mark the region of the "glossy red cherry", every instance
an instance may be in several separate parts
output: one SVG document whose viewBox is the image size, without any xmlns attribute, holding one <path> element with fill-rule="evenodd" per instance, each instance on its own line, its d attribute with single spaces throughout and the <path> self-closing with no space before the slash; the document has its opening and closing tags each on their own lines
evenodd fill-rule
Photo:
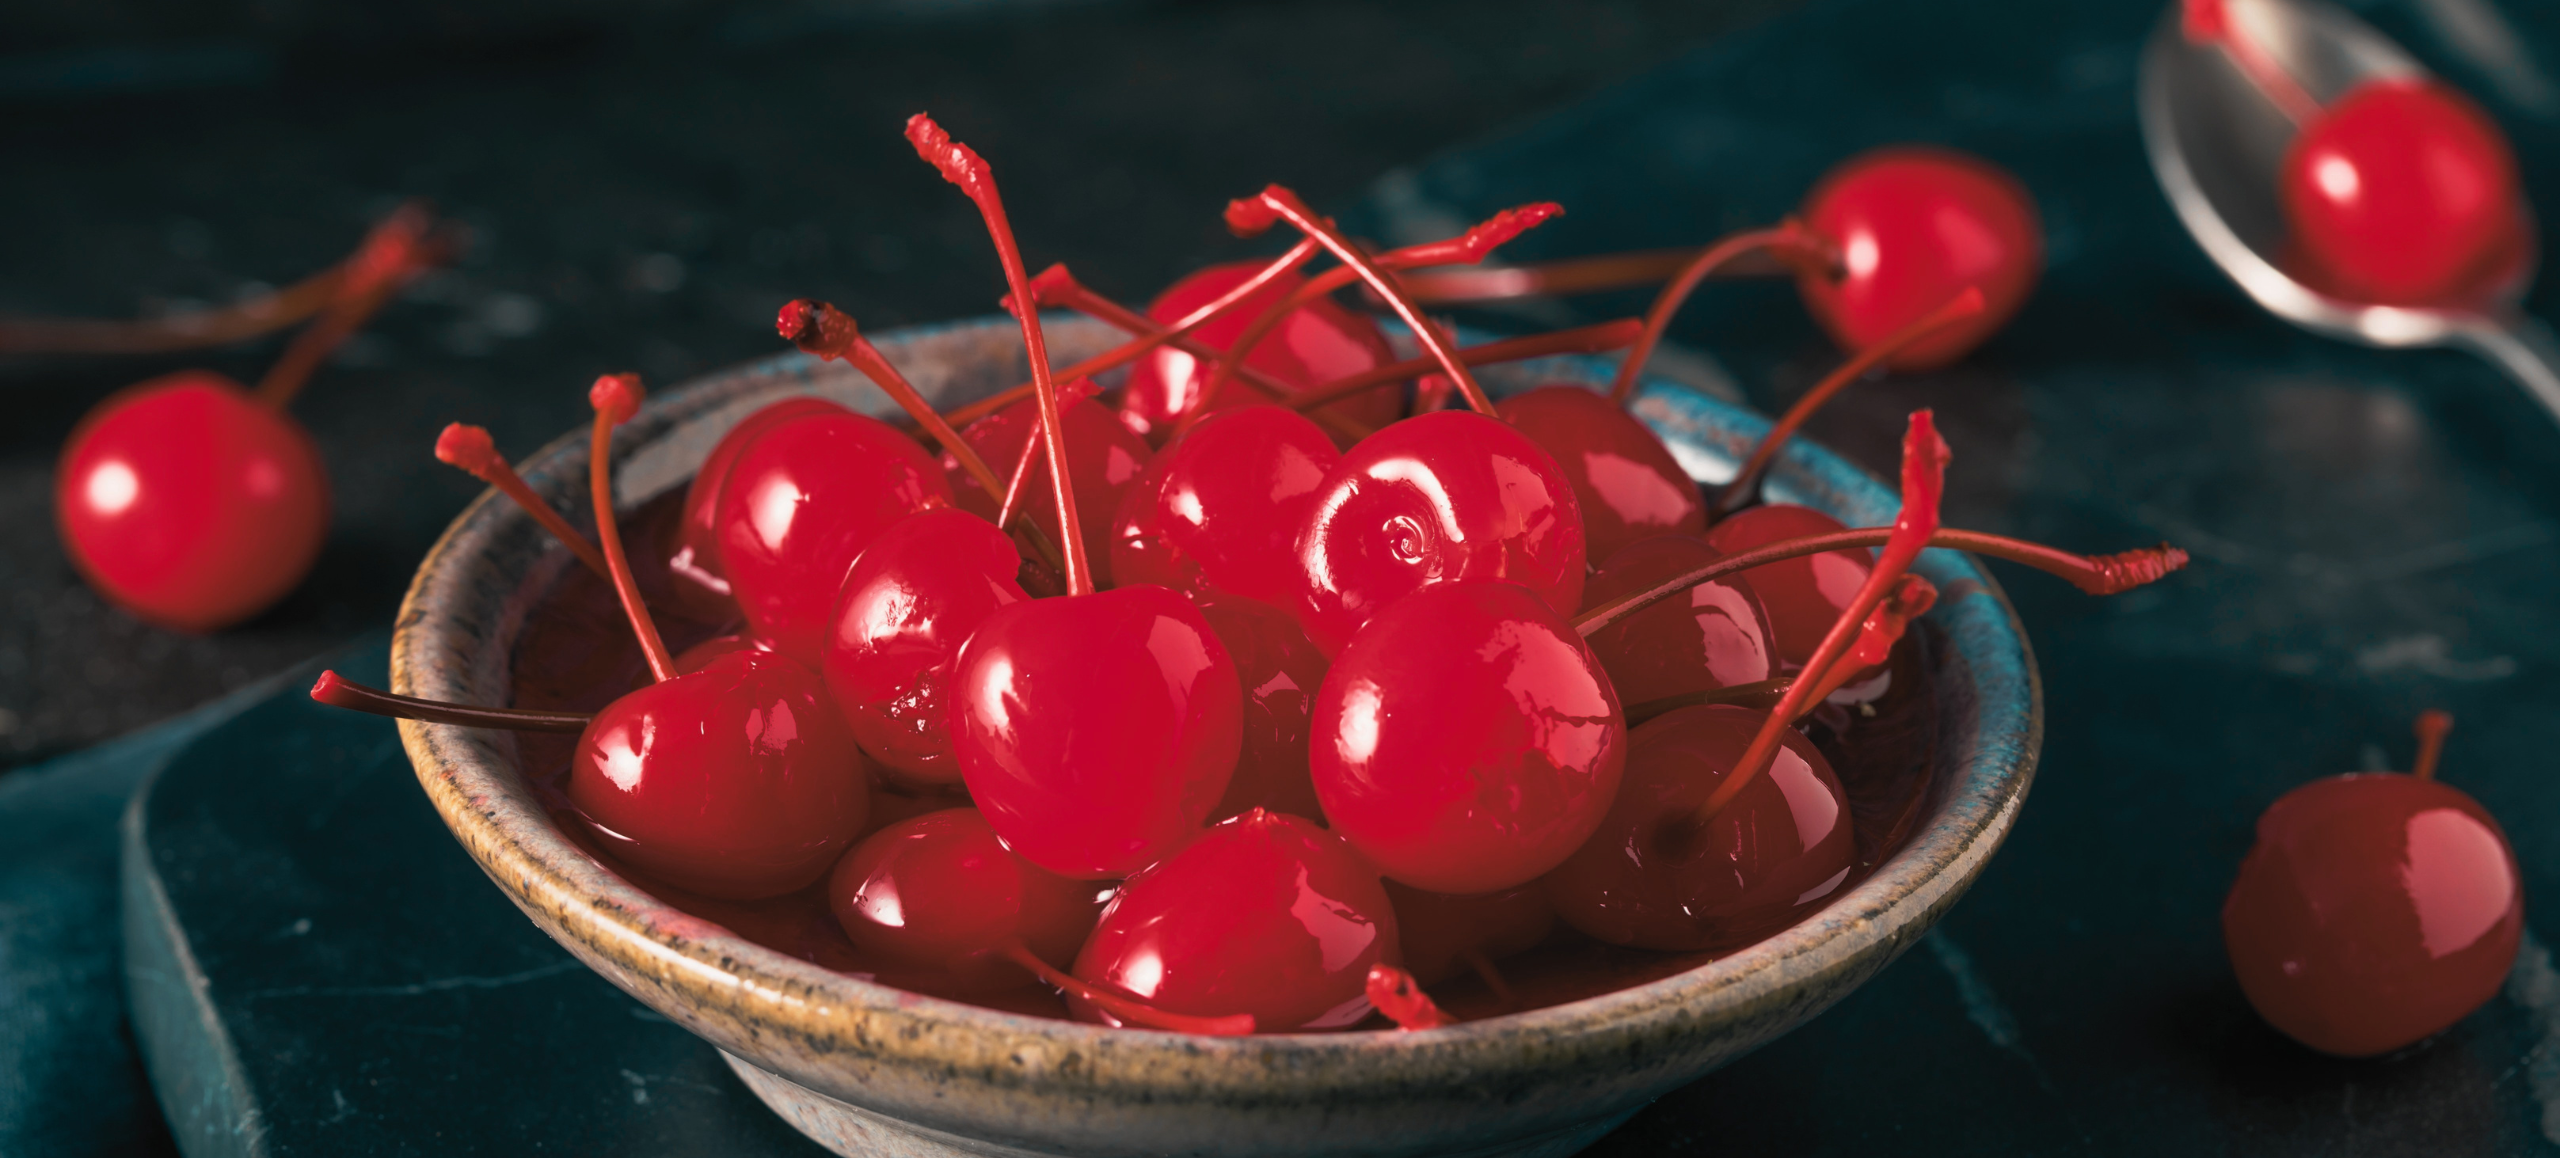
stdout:
<svg viewBox="0 0 2560 1158">
<path fill-rule="evenodd" d="M 1583 843 L 1610 807 L 1626 755 L 1626 732 L 1617 697 L 1575 629 L 1530 590 L 1512 582 L 1437 583 L 1382 611 L 1339 655 L 1318 692 L 1312 723 L 1311 771 L 1330 824 L 1391 878 L 1430 891 L 1469 894 L 1509 888 L 1542 874 Z"/>
<path fill-rule="evenodd" d="M 1108 409 L 1086 397 L 1061 407 L 1072 484 L 1088 556 L 1095 565 L 1097 585 L 1110 586 L 1117 581 L 1110 569 L 1110 528 L 1127 492 L 1143 472 L 1153 452 L 1144 441 L 1121 425 Z M 1027 441 L 1037 436 L 1039 412 L 1035 400 L 1024 400 L 970 425 L 961 435 L 1004 478 L 1020 456 Z M 1035 460 L 1017 503 L 1017 517 L 1030 517 L 1054 543 L 1061 543 L 1054 496 L 1045 466 Z M 990 495 L 947 453 L 942 462 L 959 506 L 992 522 L 1000 514 L 1002 495 Z"/>
<path fill-rule="evenodd" d="M 1498 404 L 1499 415 L 1551 453 L 1574 490 L 1583 521 L 1588 559 L 1605 559 L 1636 540 L 1669 533 L 1702 534 L 1706 526 L 1705 505 L 1698 487 L 1657 435 L 1606 395 L 1579 386 L 1551 385 L 1507 397 Z"/>
<path fill-rule="evenodd" d="M 832 706 L 816 673 L 772 653 L 748 651 L 721 656 L 699 671 L 648 685 L 609 704 L 579 737 L 567 789 L 597 837 L 616 857 L 674 885 L 713 897 L 751 899 L 793 891 L 815 882 L 863 829 L 869 795 L 867 764 Z"/>
<path fill-rule="evenodd" d="M 2222 910 L 2223 936 L 2234 970 L 2251 1004 L 2276 1028 L 2315 1050 L 2351 1057 L 2378 1055 L 2407 1046 L 2450 1026 L 2496 994 L 2510 971 L 2522 934 L 2522 880 L 2512 849 L 2493 817 L 2469 795 L 2432 778 L 2431 750 L 2416 774 L 2356 773 L 2313 781 L 2283 795 L 2258 819 L 2256 838 Z"/>
<path fill-rule="evenodd" d="M 1165 1010 L 1197 1015 L 1250 1014 L 1261 1033 L 1348 1028 L 1370 1015 L 1365 983 L 1371 965 L 1396 961 L 1396 916 L 1376 871 L 1339 838 L 1304 819 L 1257 811 L 1224 821 L 1163 864 L 1125 883 L 1077 957 L 1076 977 L 1136 995 Z M 1082 1019 L 1118 1023 L 1100 1011 L 1072 1000 L 1069 1007 Z"/>
<path fill-rule="evenodd" d="M 856 557 L 888 526 L 917 511 L 950 504 L 953 495 L 937 462 L 914 441 L 887 424 L 859 414 L 815 412 L 775 421 L 746 443 L 731 466 L 716 503 L 720 563 L 751 629 L 782 653 L 814 669 L 819 663 L 837 594 Z"/>
<path fill-rule="evenodd" d="M 1852 824 L 1844 790 L 1820 752 L 1798 732 L 1786 730 L 1774 761 L 1701 829 L 1691 818 L 1747 749 L 1768 715 L 1728 704 L 1678 709 L 1635 729 L 1619 796 L 1592 838 L 1545 878 L 1547 893 L 1564 922 L 1606 943 L 1669 951 L 1713 950 L 1750 944 L 1793 923 L 1837 892 L 1846 881 L 1855 855 Z"/>
<path fill-rule="evenodd" d="M 945 508 L 912 514 L 881 533 L 853 566 L 836 605 L 822 668 L 827 686 L 861 746 L 895 780 L 914 785 L 957 785 L 961 773 L 953 754 L 944 698 L 952 658 L 971 634 L 997 608 L 1029 598 L 1015 580 L 1022 560 L 1011 539 L 984 519 L 959 509 Z"/>
<path fill-rule="evenodd" d="M 1495 981 L 1489 964 L 1546 942 L 1556 924 L 1553 906 L 1538 882 L 1486 894 L 1459 896 L 1423 891 L 1389 880 L 1386 887 L 1397 915 L 1404 967 L 1423 984 L 1432 985 L 1472 970 Z"/>
<path fill-rule="evenodd" d="M 1017 944 L 1057 968 L 1068 966 L 1092 929 L 1100 908 L 1095 885 L 1050 874 L 1006 849 L 975 809 L 955 808 L 927 814 L 874 832 L 836 863 L 827 888 L 830 906 L 848 938 L 907 988 L 922 984 L 945 995 L 976 993 L 1030 985 L 1035 979 L 1007 955 Z"/>
<path fill-rule="evenodd" d="M 66 551 L 86 579 L 108 599 L 150 623 L 186 631 L 210 631 L 239 622 L 270 606 L 298 584 L 318 554 L 330 518 L 326 471 L 308 434 L 287 414 L 263 404 L 230 379 L 207 371 L 183 371 L 127 388 L 99 404 L 72 435 L 58 467 L 54 510 Z"/>
<path fill-rule="evenodd" d="M 682 517 L 668 561 L 672 589 L 682 610 L 713 623 L 732 619 L 738 614 L 734 598 L 718 559 L 717 499 L 730 467 L 747 444 L 773 424 L 804 414 L 849 413 L 845 408 L 819 397 L 795 396 L 771 403 L 741 419 L 714 445 L 688 487 Z"/>
<path fill-rule="evenodd" d="M 2435 302 L 2461 296 L 2518 261 L 2529 244 L 2513 156 L 2503 135 L 2487 115 L 2458 91 L 2430 79 L 2391 79 L 2360 83 L 2301 130 L 2287 152 L 2278 184 L 2287 219 L 2317 278 L 2336 293 L 2360 300 L 2410 304 Z"/>
<path fill-rule="evenodd" d="M 1304 390 L 1397 360 L 1376 323 L 1328 298 L 1318 298 L 1295 310 L 1245 358 L 1245 364 Z M 1119 415 L 1132 431 L 1160 442 L 1170 433 L 1170 424 L 1197 404 L 1209 366 L 1189 352 L 1163 345 L 1133 365 Z M 1256 275 L 1265 263 L 1252 261 L 1209 266 L 1175 282 L 1150 304 L 1147 315 L 1159 323 L 1174 323 Z M 1279 276 L 1225 312 L 1191 331 L 1202 343 L 1224 351 L 1247 326 L 1304 284 L 1305 278 L 1294 271 Z M 1399 418 L 1400 393 L 1392 384 L 1330 405 L 1329 410 L 1369 428 L 1381 427 Z M 1242 405 L 1260 396 L 1249 390 L 1222 391 L 1212 410 Z"/>
<path fill-rule="evenodd" d="M 1235 664 L 1243 691 L 1242 748 L 1227 790 L 1210 813 L 1214 820 L 1234 816 L 1258 807 L 1321 822 L 1325 819 L 1309 773 L 1308 742 L 1313 699 L 1328 669 L 1328 660 L 1305 636 L 1294 617 L 1272 605 L 1240 596 L 1213 593 L 1194 600 Z"/>
<path fill-rule="evenodd" d="M 1886 362 L 1895 369 L 1928 369 L 1954 361 L 2000 328 L 2020 307 L 2037 281 L 2043 259 L 2041 229 L 2032 199 L 2012 176 L 1978 157 L 1937 147 L 1897 146 L 1864 152 L 1835 168 L 1816 185 L 1801 212 L 1805 224 L 1835 248 L 1838 264 L 1835 270 L 1807 269 L 1797 283 L 1808 309 L 1846 350 L 1862 350 L 1938 310 L 1970 286 L 1983 292 L 1986 309 L 1907 347 Z"/>
<path fill-rule="evenodd" d="M 1765 611 L 1777 660 L 1789 669 L 1801 667 L 1866 580 L 1874 559 L 1867 550 L 1846 549 L 1779 562 L 1747 571 L 1738 577 L 1759 600 Z M 1784 540 L 1843 531 L 1844 525 L 1822 512 L 1793 504 L 1767 504 L 1734 513 L 1710 528 L 1706 541 L 1717 553 L 1731 555 Z"/>
<path fill-rule="evenodd" d="M 1399 599 L 1426 586 L 1463 580 L 1506 580 L 1526 586 L 1559 613 L 1578 611 L 1587 567 L 1582 517 L 1570 483 L 1551 455 L 1521 432 L 1497 419 L 1466 411 L 1442 411 L 1395 423 L 1352 448 L 1327 478 L 1296 544 L 1301 585 L 1295 609 L 1317 646 L 1337 652 L 1370 618 Z"/>
<path fill-rule="evenodd" d="M 1226 788 L 1241 747 L 1242 695 L 1235 666 L 1199 609 L 1168 589 L 1143 584 L 1085 596 L 1024 601 L 1000 607 L 984 620 L 955 659 L 948 699 L 952 742 L 969 791 L 1008 846 L 1053 872 L 1082 879 L 1124 877 L 1153 864 L 1193 838 Z"/>
<path fill-rule="evenodd" d="M 1630 707 L 1674 696 L 1766 680 L 1778 673 L 1769 619 L 1758 597 L 1740 576 L 1693 585 L 1685 592 L 1591 634 L 1586 638 L 1624 704 Z M 1595 608 L 1713 562 L 1724 555 L 1701 539 L 1681 535 L 1665 535 L 1639 541 L 1611 555 L 1590 580 L 1584 599 Z"/>
<path fill-rule="evenodd" d="M 1199 423 L 1150 461 L 1139 481 L 1128 489 L 1112 525 L 1110 553 L 1114 580 L 1121 583 L 1155 583 L 1188 593 L 1222 591 L 1283 605 L 1295 600 L 1296 538 L 1325 480 L 1342 456 L 1317 424 L 1286 408 L 1256 405 L 1222 411 Z"/>
</svg>

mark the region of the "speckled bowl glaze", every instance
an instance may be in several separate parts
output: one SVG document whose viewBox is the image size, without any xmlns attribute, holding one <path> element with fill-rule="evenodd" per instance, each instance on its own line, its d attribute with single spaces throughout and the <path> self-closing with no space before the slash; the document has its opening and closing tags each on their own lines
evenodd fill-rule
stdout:
<svg viewBox="0 0 2560 1158">
<path fill-rule="evenodd" d="M 1643 1106 L 1815 1016 L 1890 962 L 1955 902 L 2005 838 L 2029 786 L 2041 737 L 2041 697 L 2026 640 L 2002 594 L 1970 557 L 1932 550 L 1919 567 L 1942 591 L 1933 656 L 1941 716 L 1933 793 L 1910 841 L 1871 876 L 1801 925 L 1729 957 L 1679 975 L 1583 1001 L 1431 1031 L 1211 1038 L 1114 1029 L 1017 1015 L 896 991 L 769 950 L 656 901 L 586 855 L 556 831 L 523 782 L 511 734 L 405 722 L 400 731 L 421 783 L 463 847 L 540 928 L 633 997 L 716 1045 L 756 1093 L 809 1135 L 843 1155 L 1319 1155 L 1550 1156 L 1580 1150 Z M 528 610 L 568 559 L 531 521 L 492 493 L 465 510 L 422 564 L 399 617 L 391 673 L 399 693 L 468 703 L 510 703 L 509 655 Z M 712 376 L 658 396 L 616 437 L 617 499 L 627 507 L 683 483 L 725 429 L 759 405 L 789 393 L 820 393 L 877 413 L 888 404 L 852 371 L 793 355 Z M 949 406 L 1022 379 L 1021 342 L 1010 321 L 993 319 L 897 332 L 878 343 L 929 395 Z M 1719 479 L 1764 426 L 1762 418 L 1682 389 L 1655 387 L 1636 404 L 1695 474 Z M 1780 459 L 1772 490 L 1861 526 L 1890 519 L 1896 495 L 1827 452 L 1799 443 Z M 532 484 L 568 510 L 585 508 L 586 435 L 573 432 L 525 465 Z M 1606 382 L 1607 362 L 1556 358 L 1485 373 L 1496 392 L 1559 379 Z M 1061 362 L 1104 347 L 1115 337 L 1094 324 L 1059 317 L 1049 332 Z"/>
</svg>

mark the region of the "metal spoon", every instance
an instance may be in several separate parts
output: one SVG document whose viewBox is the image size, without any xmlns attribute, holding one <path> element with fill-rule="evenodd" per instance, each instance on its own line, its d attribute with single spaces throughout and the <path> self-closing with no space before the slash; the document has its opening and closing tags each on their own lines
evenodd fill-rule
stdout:
<svg viewBox="0 0 2560 1158">
<path fill-rule="evenodd" d="M 2482 355 L 2513 377 L 2555 418 L 2560 418 L 2560 339 L 2517 307 L 2536 265 L 2533 245 L 2520 246 L 2513 262 L 2461 304 L 2420 308 L 2344 300 L 2313 289 L 2286 273 L 2277 262 L 2288 233 L 2277 194 L 2280 165 L 2297 128 L 2217 46 L 2190 44 L 2181 33 L 2178 7 L 2174 3 L 2146 46 L 2139 84 L 2139 117 L 2150 161 L 2174 209 L 2211 259 L 2266 309 L 2312 332 L 2381 347 L 2458 346 Z M 2428 76 L 2424 68 L 2392 42 L 2350 14 L 2317 0 L 2226 0 L 2235 32 L 2253 39 L 2315 99 L 2328 104 L 2362 81 L 2380 78 Z"/>
</svg>

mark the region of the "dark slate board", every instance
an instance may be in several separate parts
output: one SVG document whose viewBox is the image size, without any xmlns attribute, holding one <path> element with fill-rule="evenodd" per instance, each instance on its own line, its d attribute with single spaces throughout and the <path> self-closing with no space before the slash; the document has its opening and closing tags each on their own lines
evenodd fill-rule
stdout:
<svg viewBox="0 0 2560 1158">
<path fill-rule="evenodd" d="M 625 997 L 530 925 L 457 847 L 422 795 L 390 721 L 320 707 L 291 687 L 197 740 L 138 792 L 122 826 L 126 979 L 135 1023 L 171 1133 L 192 1158 L 216 1155 L 823 1155 L 762 1106 L 730 1073 L 713 1048 Z M 380 642 L 335 660 L 352 679 L 380 683 L 388 652 Z"/>
<path fill-rule="evenodd" d="M 2317 1058 L 2262 1027 L 2231 980 L 2219 940 L 2218 908 L 2261 808 L 2292 784 L 2348 769 L 2406 764 L 2410 716 L 2435 705 L 2458 716 L 2444 774 L 2503 818 L 2525 869 L 2530 906 L 2560 898 L 2559 716 L 2560 430 L 2493 370 L 2462 355 L 2361 350 L 2297 333 L 2253 308 L 2180 230 L 2146 165 L 2134 121 L 2135 55 L 2161 4 L 1878 3 L 1819 4 L 1495 141 L 1387 177 L 1345 223 L 1396 242 L 1524 200 L 1557 199 L 1569 212 L 1506 253 L 1518 259 L 1696 242 L 1787 213 L 1831 163 L 1870 144 L 1927 139 L 1981 152 L 2018 172 L 2046 215 L 2052 269 L 2019 321 L 1959 368 L 1855 389 L 1810 428 L 1814 437 L 1884 470 L 1906 410 L 1933 404 L 1952 447 L 1950 522 L 2103 551 L 2170 538 L 2197 552 L 2196 566 L 2151 591 L 2094 601 L 2051 579 L 1998 565 L 2033 638 L 2049 699 L 2043 771 L 2009 846 L 1928 944 L 1809 1027 L 1643 1113 L 1593 1154 L 1788 1153 L 2459 1154 L 2560 1153 L 2560 978 L 2531 943 L 2505 998 L 2403 1056 L 2360 1064 Z M 1724 362 L 1756 405 L 1774 411 L 1836 361 L 1789 287 L 1711 285 L 1675 332 Z M 2485 102 L 2511 132 L 2544 221 L 2560 220 L 2560 140 L 2551 75 L 2475 68 L 2409 4 L 2365 4 L 2366 15 Z M 2504 5 L 2521 35 L 2504 49 L 2560 69 L 2560 5 Z M 1591 320 L 1640 311 L 1643 297 L 1583 298 L 1549 317 Z M 2556 311 L 2547 285 L 2530 303 L 2545 318 Z"/>
</svg>

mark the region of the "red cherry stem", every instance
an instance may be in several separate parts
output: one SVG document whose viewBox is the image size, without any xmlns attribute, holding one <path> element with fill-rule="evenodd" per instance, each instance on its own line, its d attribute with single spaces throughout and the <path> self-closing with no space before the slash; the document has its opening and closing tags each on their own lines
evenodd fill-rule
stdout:
<svg viewBox="0 0 2560 1158">
<path fill-rule="evenodd" d="M 987 463 L 929 403 L 904 375 L 861 333 L 855 320 L 829 303 L 801 299 L 784 304 L 777 317 L 778 334 L 803 352 L 825 361 L 846 360 L 862 372 L 912 418 L 991 494 L 999 492 L 999 482 Z"/>
<path fill-rule="evenodd" d="M 1763 711 L 1774 709 L 1794 681 L 1793 677 L 1779 676 L 1764 680 L 1649 700 L 1626 706 L 1626 716 L 1631 727 L 1684 707 L 1727 704 Z"/>
<path fill-rule="evenodd" d="M 1826 673 L 1849 652 L 1868 616 L 1892 593 L 1937 528 L 1948 448 L 1935 431 L 1932 411 L 1925 408 L 1912 413 L 1904 444 L 1902 479 L 1902 507 L 1886 545 L 1858 593 L 1843 610 L 1805 666 L 1806 673 Z M 1816 703 L 1817 680 L 1802 677 L 1790 687 L 1726 777 L 1693 814 L 1693 822 L 1700 827 L 1711 821 L 1768 766 L 1796 717 Z"/>
<path fill-rule="evenodd" d="M 1504 300 L 1538 295 L 1565 296 L 1660 283 L 1678 275 L 1704 252 L 1703 247 L 1630 252 L 1490 269 L 1460 269 L 1414 273 L 1400 278 L 1414 300 L 1421 304 L 1442 305 Z M 1792 268 L 1773 256 L 1758 253 L 1741 255 L 1716 267 L 1708 276 L 1714 278 L 1768 277 L 1790 273 Z"/>
<path fill-rule="evenodd" d="M 999 529 L 1010 526 L 1019 510 L 1035 455 L 1042 448 L 1042 440 L 1029 437 L 1018 455 L 1004 488 L 997 521 Z M 1089 378 L 1068 379 L 1059 389 L 1059 405 L 1061 409 L 1099 393 L 1099 389 Z"/>
<path fill-rule="evenodd" d="M 1134 998 L 1113 993 L 1057 970 L 1017 941 L 1004 946 L 1007 958 L 1038 976 L 1049 985 L 1100 1008 L 1126 1021 L 1156 1029 L 1219 1036 L 1248 1036 L 1256 1031 L 1255 1020 L 1250 1013 L 1211 1017 L 1180 1014 L 1154 1008 Z"/>
<path fill-rule="evenodd" d="M 1421 266 L 1480 263 L 1502 244 L 1564 212 L 1554 202 L 1539 202 L 1503 210 L 1456 237 L 1399 248 L 1374 258 L 1380 270 L 1398 271 Z M 1263 340 L 1293 314 L 1310 303 L 1362 278 L 1361 272 L 1347 265 L 1326 271 L 1310 279 L 1254 319 L 1228 345 L 1226 352 L 1212 363 L 1211 373 L 1176 429 L 1185 429 L 1210 410 L 1210 404 Z"/>
<path fill-rule="evenodd" d="M 452 422 L 441 432 L 434 451 L 438 460 L 475 476 L 513 501 L 600 577 L 612 580 L 608 563 L 592 543 L 534 491 L 494 447 L 493 439 L 484 428 Z"/>
<path fill-rule="evenodd" d="M 1254 236 L 1284 219 L 1305 235 L 1315 238 L 1381 296 L 1461 391 L 1474 411 L 1491 417 L 1497 413 L 1492 402 L 1437 329 L 1431 325 L 1391 276 L 1348 240 L 1327 220 L 1314 213 L 1295 192 L 1274 183 L 1252 198 L 1230 202 L 1225 214 L 1230 230 L 1241 236 Z"/>
<path fill-rule="evenodd" d="M 1091 595 L 1094 586 L 1074 499 L 1063 437 L 1063 426 L 1034 295 L 1030 292 L 1028 276 L 989 167 L 970 147 L 955 141 L 927 115 L 919 112 L 908 120 L 905 135 L 921 157 L 967 195 L 979 210 L 996 249 L 1024 338 L 1040 416 L 1040 439 L 1045 445 L 1058 511 L 1066 565 L 1064 577 L 1069 596 Z"/>
<path fill-rule="evenodd" d="M 573 734 L 583 731 L 593 717 L 576 713 L 487 708 L 455 704 L 398 695 L 346 680 L 332 670 L 324 670 L 309 692 L 310 699 L 329 706 L 383 716 L 470 727 Z"/>
<path fill-rule="evenodd" d="M 2066 579 L 2091 595 L 2112 595 L 2153 582 L 2184 567 L 2190 559 L 2186 551 L 2167 544 L 2106 555 L 2082 556 L 2043 544 L 1975 531 L 1939 528 L 1929 537 L 1928 546 L 1966 551 L 2020 563 Z M 1889 528 L 1863 528 L 1784 540 L 1722 558 L 1606 604 L 1585 610 L 1575 620 L 1579 632 L 1586 637 L 1698 584 L 1789 559 L 1836 550 L 1881 546 L 1891 539 Z"/>
<path fill-rule="evenodd" d="M 458 242 L 452 235 L 436 233 L 433 219 L 421 203 L 403 205 L 370 232 L 359 250 L 347 260 L 342 276 L 315 322 L 295 337 L 254 390 L 257 400 L 271 409 L 282 410 L 301 389 L 320 363 L 419 272 L 443 260 Z"/>
<path fill-rule="evenodd" d="M 1824 671 L 1811 692 L 1805 696 L 1798 719 L 1865 672 L 1889 660 L 1891 650 L 1905 632 L 1910 622 L 1927 612 L 1935 603 L 1938 589 L 1922 576 L 1906 573 L 1900 576 L 1892 591 L 1864 621 L 1844 656 Z"/>
<path fill-rule="evenodd" d="M 1504 1008 L 1515 1010 L 1520 1006 L 1515 992 L 1495 964 L 1479 949 L 1470 946 L 1459 953 L 1460 957 L 1486 986 Z"/>
<path fill-rule="evenodd" d="M 1411 974 L 1401 968 L 1380 963 L 1373 965 L 1365 980 L 1365 992 L 1372 1005 L 1404 1031 L 1416 1031 L 1444 1027 L 1455 1023 L 1455 1019 L 1443 1012 L 1430 998 Z"/>
<path fill-rule="evenodd" d="M 1979 287 L 1969 286 L 1944 305 L 1855 354 L 1798 399 L 1763 435 L 1734 477 L 1719 493 L 1710 507 L 1707 518 L 1710 524 L 1755 499 L 1764 474 L 1785 442 L 1819 409 L 1839 392 L 1906 347 L 1955 322 L 1980 314 L 1987 306 Z"/>
<path fill-rule="evenodd" d="M 1733 234 L 1701 250 L 1657 295 L 1647 314 L 1644 333 L 1621 363 L 1609 393 L 1611 401 L 1624 404 L 1670 321 L 1702 281 L 1720 267 L 1744 255 L 1768 250 L 1789 257 L 1790 251 L 1806 260 L 1828 262 L 1830 246 L 1790 216 L 1775 227 Z"/>
<path fill-rule="evenodd" d="M 186 311 L 152 319 L 118 320 L 67 318 L 0 318 L 0 354 L 149 354 L 213 347 L 257 337 L 302 321 L 317 313 L 332 298 L 344 273 L 341 263 L 280 289 L 219 308 Z"/>
<path fill-rule="evenodd" d="M 2308 124 L 2320 116 L 2323 108 L 2259 42 L 2245 34 L 2232 18 L 2225 0 L 2185 0 L 2182 6 L 2181 32 L 2191 44 L 2219 46 L 2251 84 L 2297 126 Z"/>
<path fill-rule="evenodd" d="M 1622 348 L 1634 341 L 1641 328 L 1641 321 L 1630 318 L 1525 337 L 1501 340 L 1459 349 L 1456 354 L 1471 367 L 1563 354 L 1592 354 Z M 1389 383 L 1417 376 L 1437 368 L 1437 360 L 1427 356 L 1408 359 L 1331 381 L 1290 396 L 1282 404 L 1302 412 Z"/>
<path fill-rule="evenodd" d="M 656 681 L 664 681 L 680 674 L 645 605 L 629 565 L 614 512 L 610 465 L 612 430 L 636 413 L 642 393 L 638 375 L 626 373 L 600 376 L 590 388 L 589 399 L 596 412 L 590 446 L 591 497 L 599 537 L 611 579 Z"/>
<path fill-rule="evenodd" d="M 2420 713 L 2416 720 L 2414 729 L 2419 741 L 2419 748 L 2411 775 L 2420 780 L 2430 780 L 2434 778 L 2444 743 L 2453 726 L 2453 719 L 2450 713 L 2435 708 Z"/>
</svg>

